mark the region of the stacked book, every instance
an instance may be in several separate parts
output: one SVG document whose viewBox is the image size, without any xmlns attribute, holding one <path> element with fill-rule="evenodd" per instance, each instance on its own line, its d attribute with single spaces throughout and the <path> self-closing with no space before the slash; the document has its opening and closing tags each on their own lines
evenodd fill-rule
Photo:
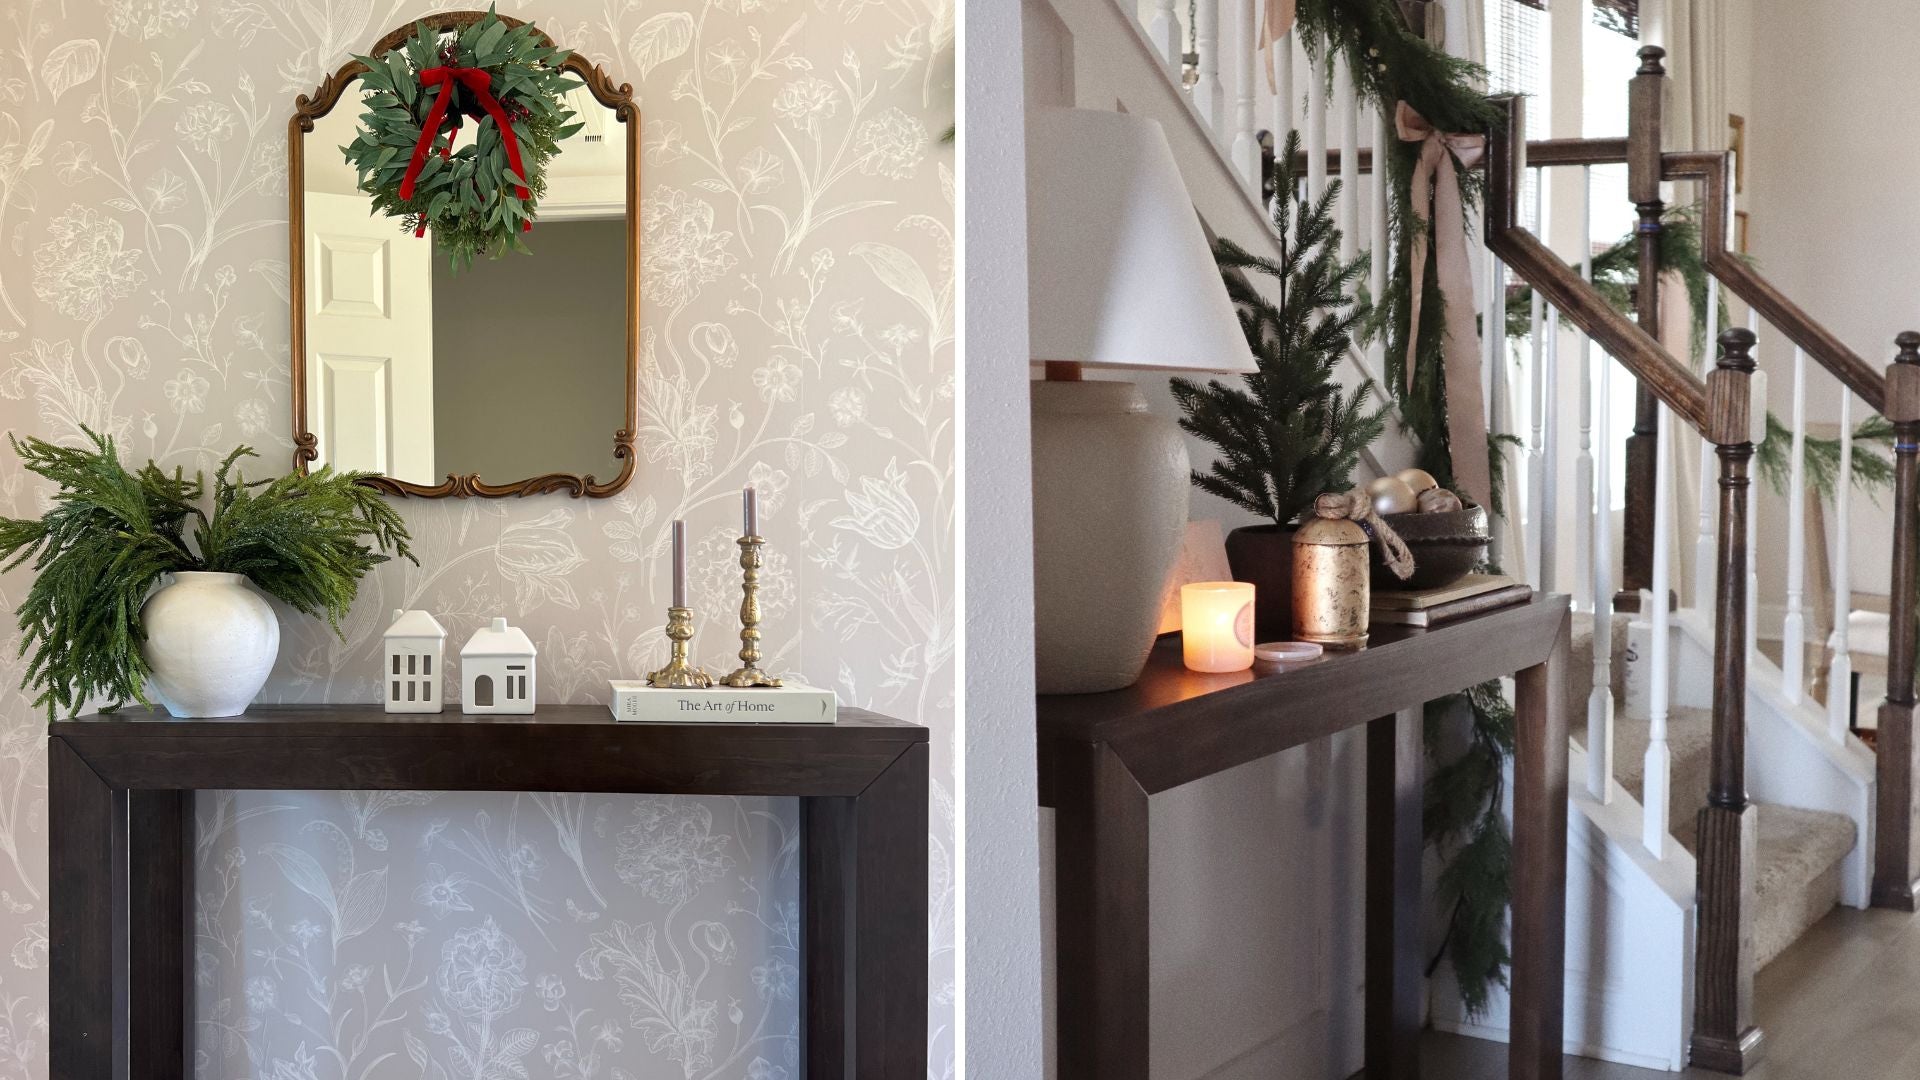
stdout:
<svg viewBox="0 0 1920 1080">
<path fill-rule="evenodd" d="M 1471 574 L 1449 585 L 1421 590 L 1375 590 L 1371 596 L 1370 621 L 1375 624 L 1432 627 L 1460 618 L 1526 602 L 1532 594 L 1532 587 L 1503 576 Z"/>
<path fill-rule="evenodd" d="M 675 689 L 655 688 L 640 680 L 612 680 L 609 706 L 615 720 L 637 722 L 783 723 L 832 724 L 837 718 L 836 698 L 833 691 L 789 683 L 781 687 Z"/>
</svg>

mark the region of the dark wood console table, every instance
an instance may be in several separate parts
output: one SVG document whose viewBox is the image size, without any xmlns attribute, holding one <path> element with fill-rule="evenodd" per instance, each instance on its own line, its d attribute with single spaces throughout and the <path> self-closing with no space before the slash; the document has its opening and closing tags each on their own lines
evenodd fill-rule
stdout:
<svg viewBox="0 0 1920 1080">
<path fill-rule="evenodd" d="M 1365 954 L 1367 1077 L 1409 1080 L 1417 1075 L 1424 955 L 1421 933 L 1422 708 L 1427 701 L 1506 674 L 1517 676 L 1515 733 L 1510 1078 L 1557 1080 L 1561 1075 L 1568 736 L 1564 702 L 1570 633 L 1569 602 L 1564 596 L 1537 595 L 1528 603 L 1428 630 L 1379 626 L 1368 648 L 1285 671 L 1206 675 L 1184 669 L 1177 639 L 1157 645 L 1144 676 L 1130 688 L 1105 694 L 1041 696 L 1038 707 L 1039 800 L 1056 811 L 1059 1080 L 1146 1080 L 1148 1073 L 1148 797 L 1351 727 L 1367 727 Z"/>
<path fill-rule="evenodd" d="M 809 1080 L 919 1080 L 926 1070 L 928 734 L 925 728 L 858 710 L 842 709 L 834 725 L 617 724 L 602 706 L 547 706 L 528 716 L 387 715 L 376 706 L 261 707 L 231 720 L 179 720 L 143 709 L 49 725 L 51 1067 L 53 1080 L 175 1080 L 191 1071 L 193 792 L 198 789 L 471 790 L 798 796 L 803 809 L 801 1055 Z"/>
</svg>

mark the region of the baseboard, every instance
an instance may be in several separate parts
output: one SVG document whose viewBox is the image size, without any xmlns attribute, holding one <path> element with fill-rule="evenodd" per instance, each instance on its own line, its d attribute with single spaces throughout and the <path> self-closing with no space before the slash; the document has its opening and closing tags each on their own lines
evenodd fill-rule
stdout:
<svg viewBox="0 0 1920 1080">
<path fill-rule="evenodd" d="M 1672 1071 L 1669 1059 L 1650 1055 L 1642 1055 L 1619 1049 L 1569 1040 L 1563 1042 L 1564 1054 L 1656 1071 Z M 1445 1020 L 1436 1017 L 1431 1025 L 1436 1031 L 1504 1044 L 1508 1042 L 1508 1030 L 1469 1022 Z"/>
</svg>

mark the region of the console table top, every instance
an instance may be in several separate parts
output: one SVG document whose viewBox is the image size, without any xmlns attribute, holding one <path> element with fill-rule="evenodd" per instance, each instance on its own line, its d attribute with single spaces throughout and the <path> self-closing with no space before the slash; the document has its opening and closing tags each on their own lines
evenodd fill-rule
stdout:
<svg viewBox="0 0 1920 1080">
<path fill-rule="evenodd" d="M 834 796 L 855 796 L 902 755 L 928 742 L 927 728 L 864 710 L 842 707 L 834 724 L 671 722 L 619 722 L 602 705 L 544 705 L 532 714 L 388 714 L 378 705 L 264 705 L 232 718 L 175 719 L 163 710 L 138 708 L 51 722 L 47 737 L 67 745 L 112 787 L 142 788 L 526 790 Z"/>
<path fill-rule="evenodd" d="M 1364 650 L 1328 653 L 1319 661 L 1282 668 L 1262 663 L 1247 671 L 1208 675 L 1185 669 L 1177 634 L 1157 643 L 1141 678 L 1129 687 L 1107 693 L 1038 696 L 1042 805 L 1052 805 L 1053 760 L 1061 743 L 1109 744 L 1150 795 L 1542 663 L 1563 633 L 1570 604 L 1567 596 L 1537 593 L 1526 602 L 1427 629 L 1393 625 L 1377 626 Z"/>
</svg>

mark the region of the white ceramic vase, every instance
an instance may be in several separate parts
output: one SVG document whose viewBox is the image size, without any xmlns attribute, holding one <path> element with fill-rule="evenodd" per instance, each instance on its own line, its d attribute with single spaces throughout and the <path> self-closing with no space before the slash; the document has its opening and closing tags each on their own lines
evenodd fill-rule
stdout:
<svg viewBox="0 0 1920 1080">
<path fill-rule="evenodd" d="M 1183 436 L 1172 422 L 1152 415 L 1138 386 L 1118 381 L 1043 381 L 1031 383 L 1036 654 L 1036 680 L 1039 693 L 1093 693 L 1121 688 L 1137 681 L 1154 643 L 1168 575 L 1178 556 L 1188 517 L 1189 460 Z"/>
<path fill-rule="evenodd" d="M 277 656 L 280 633 L 277 618 L 266 598 L 250 587 L 243 574 L 182 571 L 147 600 L 141 614 L 147 638 L 141 650 L 151 670 L 151 691 L 173 716 L 181 718 L 213 718 L 239 715 L 248 708 L 269 676 Z"/>
</svg>

